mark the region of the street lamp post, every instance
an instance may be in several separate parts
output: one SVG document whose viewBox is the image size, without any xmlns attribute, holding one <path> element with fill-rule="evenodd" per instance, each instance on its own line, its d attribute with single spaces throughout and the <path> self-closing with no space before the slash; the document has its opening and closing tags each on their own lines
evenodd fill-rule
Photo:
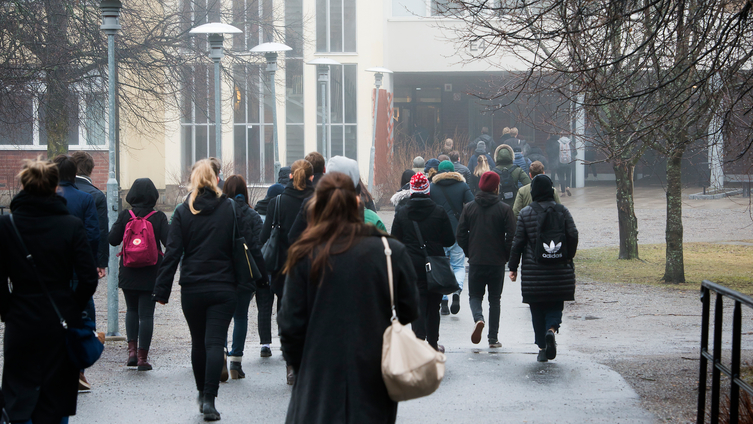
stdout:
<svg viewBox="0 0 753 424">
<path fill-rule="evenodd" d="M 108 121 L 109 133 L 108 137 L 109 147 L 109 175 L 107 183 L 107 205 L 109 226 L 111 226 L 116 222 L 118 215 L 118 190 L 119 186 L 116 174 L 116 137 L 115 64 L 114 39 L 121 26 L 119 22 L 119 16 L 122 5 L 119 0 L 104 0 L 99 4 L 103 21 L 101 28 L 108 36 L 108 83 L 109 116 Z M 108 266 L 107 296 L 108 314 L 107 337 L 111 340 L 125 340 L 119 332 L 118 311 L 118 253 L 117 247 L 110 246 Z"/>
<path fill-rule="evenodd" d="M 242 30 L 230 25 L 216 22 L 201 25 L 189 31 L 192 34 L 208 34 L 209 49 L 209 56 L 214 63 L 215 99 L 215 124 L 216 156 L 222 165 L 222 161 L 221 100 L 220 73 L 221 71 L 220 63 L 224 55 L 223 50 L 224 34 L 233 34 L 242 33 Z"/>
<path fill-rule="evenodd" d="M 331 156 L 331 132 L 327 125 L 330 112 L 330 106 L 327 97 L 329 83 L 330 65 L 340 65 L 341 63 L 332 59 L 324 58 L 318 58 L 306 63 L 308 65 L 317 65 L 318 81 L 321 87 L 322 107 L 322 149 L 324 150 L 323 155 L 327 161 Z"/>
<path fill-rule="evenodd" d="M 292 50 L 292 48 L 284 44 L 278 43 L 264 43 L 253 47 L 250 51 L 253 53 L 264 53 L 267 63 L 267 71 L 269 75 L 269 80 L 272 99 L 273 139 L 274 153 L 274 176 L 278 176 L 281 166 L 279 154 L 278 139 L 276 98 L 275 81 L 275 73 L 277 69 L 277 61 L 278 53 Z"/>
<path fill-rule="evenodd" d="M 366 69 L 367 72 L 375 72 L 375 94 L 374 117 L 373 119 L 372 144 L 370 152 L 369 170 L 368 191 L 373 194 L 374 182 L 375 152 L 377 120 L 379 97 L 379 90 L 382 84 L 383 73 L 390 74 L 394 72 L 384 67 L 375 67 L 373 68 Z"/>
</svg>

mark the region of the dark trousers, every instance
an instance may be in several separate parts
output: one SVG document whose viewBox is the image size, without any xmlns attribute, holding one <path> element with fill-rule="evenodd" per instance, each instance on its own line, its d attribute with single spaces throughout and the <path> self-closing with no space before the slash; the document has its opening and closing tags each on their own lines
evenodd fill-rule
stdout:
<svg viewBox="0 0 753 424">
<path fill-rule="evenodd" d="M 191 355 L 192 366 L 198 391 L 213 396 L 217 396 L 220 376 L 224 360 L 224 347 L 226 342 L 229 325 L 236 307 L 237 299 L 236 291 L 217 291 L 215 292 L 191 293 L 181 293 L 182 308 L 190 331 L 192 344 Z"/>
<path fill-rule="evenodd" d="M 439 336 L 440 316 L 440 306 L 442 299 L 442 295 L 428 291 L 424 281 L 423 286 L 419 283 L 419 317 L 411 324 L 414 332 L 419 339 L 426 340 L 436 350 Z"/>
<path fill-rule="evenodd" d="M 149 350 L 153 332 L 155 303 L 151 298 L 151 291 L 123 289 L 123 292 L 126 304 L 126 317 L 125 321 L 127 338 L 129 341 L 138 340 L 138 347 Z"/>
<path fill-rule="evenodd" d="M 258 326 L 258 331 L 260 339 L 260 344 L 267 345 L 272 343 L 271 326 L 271 318 L 274 299 L 274 294 L 269 285 L 265 287 L 258 287 L 256 293 L 256 301 L 258 312 L 258 318 L 257 322 Z M 280 299 L 278 296 L 277 309 L 279 312 L 280 303 Z"/>
<path fill-rule="evenodd" d="M 557 178 L 559 182 L 560 186 L 560 192 L 564 192 L 566 187 L 570 186 L 568 182 L 569 181 L 570 173 L 569 164 L 560 164 L 556 171 Z"/>
<path fill-rule="evenodd" d="M 482 306 L 484 294 L 488 286 L 489 296 L 489 305 L 488 338 L 489 342 L 494 342 L 498 341 L 498 333 L 500 317 L 501 301 L 501 295 L 503 290 L 505 266 L 485 265 L 475 265 L 471 264 L 469 268 L 469 285 L 470 307 L 473 316 L 474 322 L 480 321 L 484 321 Z"/>
<path fill-rule="evenodd" d="M 232 337 L 232 348 L 228 355 L 241 357 L 243 355 L 244 347 L 247 335 L 248 323 L 248 312 L 250 303 L 254 292 L 244 289 L 239 288 L 237 292 L 237 302 L 233 318 L 233 323 L 234 327 Z"/>
<path fill-rule="evenodd" d="M 564 301 L 553 301 L 549 302 L 533 302 L 529 304 L 532 317 L 532 322 L 535 335 L 535 342 L 539 348 L 544 349 L 546 346 L 545 336 L 547 331 L 551 328 L 558 330 L 562 320 L 562 314 L 564 305 Z"/>
</svg>

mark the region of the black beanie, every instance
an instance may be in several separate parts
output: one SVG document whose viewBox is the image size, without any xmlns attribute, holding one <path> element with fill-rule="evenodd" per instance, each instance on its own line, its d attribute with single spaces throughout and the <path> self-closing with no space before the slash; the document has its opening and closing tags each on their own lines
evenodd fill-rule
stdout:
<svg viewBox="0 0 753 424">
<path fill-rule="evenodd" d="M 531 190 L 532 200 L 537 202 L 550 201 L 554 201 L 554 195 L 553 184 L 551 180 L 546 174 L 541 174 L 534 177 L 531 186 Z"/>
</svg>

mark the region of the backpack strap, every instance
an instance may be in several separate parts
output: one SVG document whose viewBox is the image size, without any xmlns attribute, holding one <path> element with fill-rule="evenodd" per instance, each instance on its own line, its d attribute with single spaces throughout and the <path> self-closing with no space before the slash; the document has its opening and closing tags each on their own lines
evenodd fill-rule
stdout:
<svg viewBox="0 0 753 424">
<path fill-rule="evenodd" d="M 156 214 L 157 211 L 152 211 L 143 218 L 144 219 L 146 220 L 147 219 L 153 215 Z"/>
<path fill-rule="evenodd" d="M 444 187 L 440 185 L 436 184 L 434 185 L 439 188 L 443 195 L 447 203 L 449 204 L 452 211 L 456 218 L 457 220 L 458 218 L 458 212 L 448 196 L 446 194 Z"/>
<path fill-rule="evenodd" d="M 128 211 L 131 217 L 131 219 L 135 219 L 137 218 L 136 216 L 130 208 Z"/>
</svg>

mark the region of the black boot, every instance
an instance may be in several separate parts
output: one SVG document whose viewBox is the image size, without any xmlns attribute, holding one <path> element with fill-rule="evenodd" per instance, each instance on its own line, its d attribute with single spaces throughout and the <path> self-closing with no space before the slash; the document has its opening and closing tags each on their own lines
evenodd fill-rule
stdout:
<svg viewBox="0 0 753 424">
<path fill-rule="evenodd" d="M 231 379 L 238 379 L 245 378 L 245 374 L 242 369 L 242 356 L 229 356 L 229 374 Z"/>
<path fill-rule="evenodd" d="M 209 394 L 204 394 L 203 412 L 205 421 L 216 421 L 220 420 L 220 413 L 216 410 L 215 405 L 215 400 L 216 396 Z"/>
<path fill-rule="evenodd" d="M 204 396 L 203 392 L 199 392 L 197 397 L 197 401 L 199 408 L 199 412 L 202 413 L 203 413 L 204 409 L 203 410 Z"/>
</svg>

